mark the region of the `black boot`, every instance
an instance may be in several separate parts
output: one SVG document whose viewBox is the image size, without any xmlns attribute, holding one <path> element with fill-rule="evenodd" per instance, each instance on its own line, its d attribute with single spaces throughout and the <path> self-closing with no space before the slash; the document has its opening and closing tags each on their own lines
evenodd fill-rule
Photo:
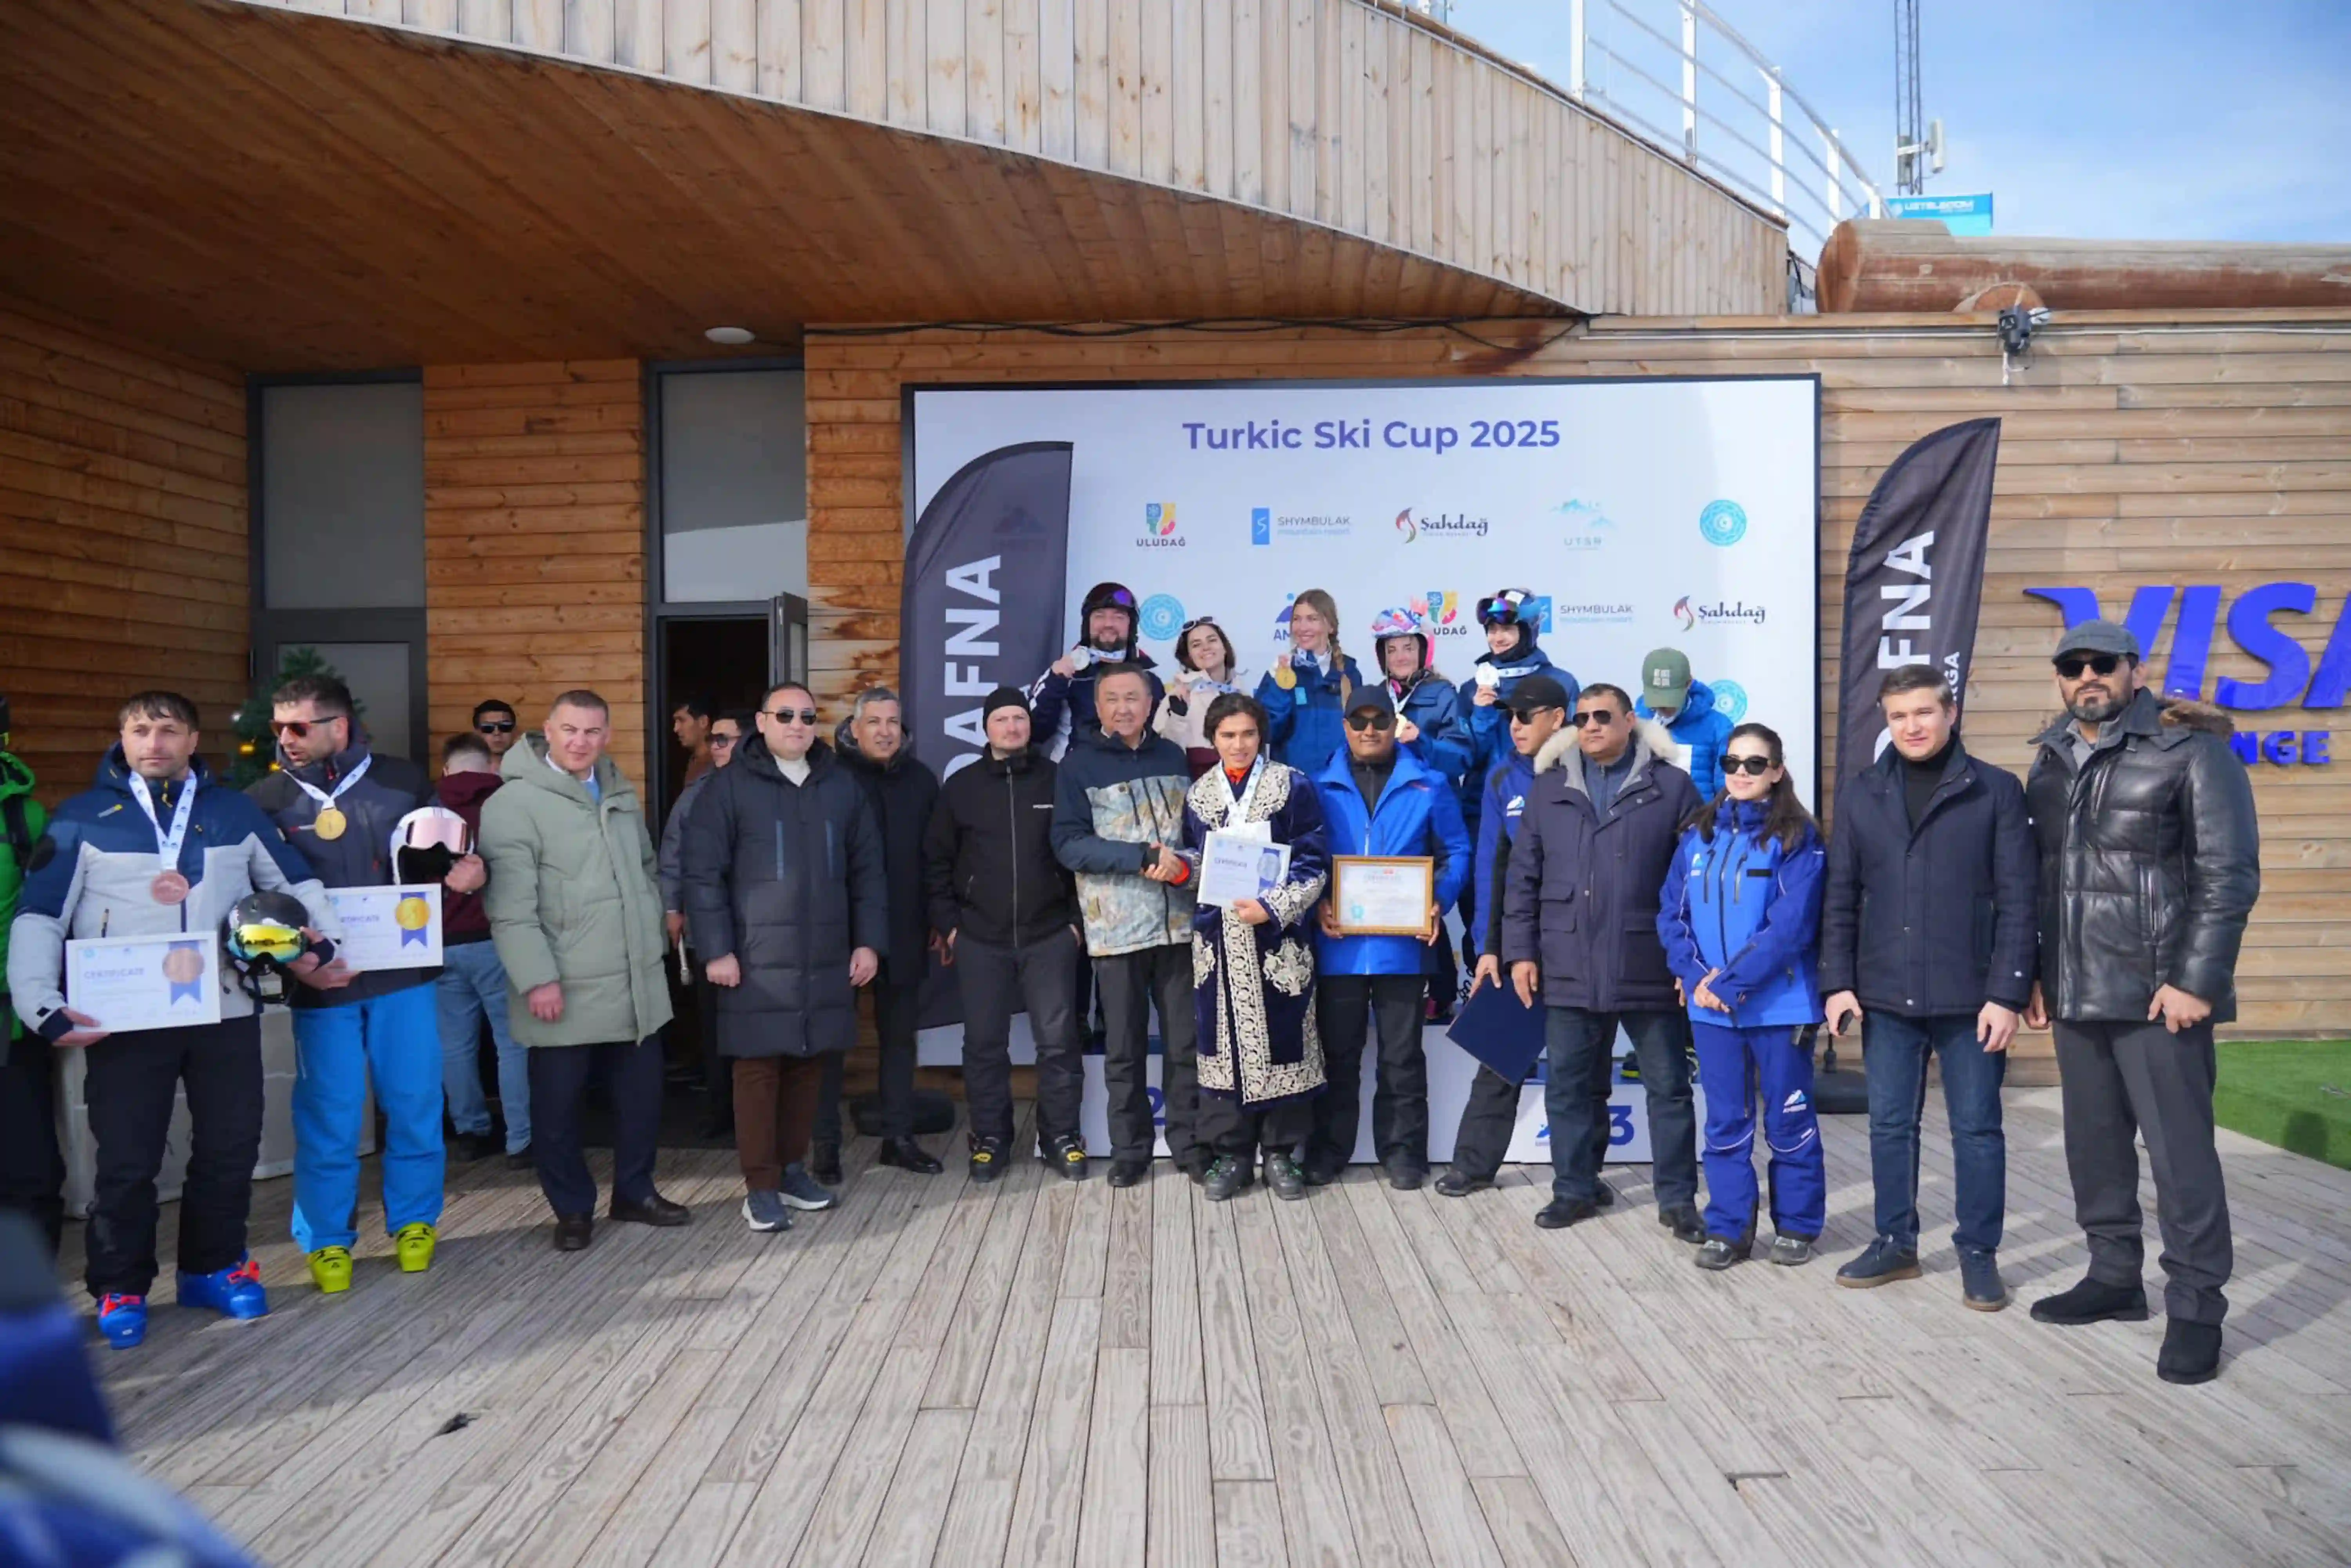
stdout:
<svg viewBox="0 0 2351 1568">
<path fill-rule="evenodd" d="M 2117 1285 L 2087 1278 L 2069 1290 L 2036 1301 L 2029 1312 L 2033 1321 L 2072 1326 L 2104 1321 L 2144 1322 L 2149 1314 L 2143 1284 Z"/>
<path fill-rule="evenodd" d="M 2197 1322 L 2174 1317 L 2168 1320 L 2165 1338 L 2157 1363 L 2158 1375 L 2165 1382 L 2179 1385 L 2196 1385 L 2210 1381 L 2217 1376 L 2222 1337 L 2220 1324 Z"/>
<path fill-rule="evenodd" d="M 837 1188 L 843 1184 L 840 1143 L 836 1141 L 815 1141 L 811 1145 L 807 1168 L 809 1175 L 820 1185 Z"/>
<path fill-rule="evenodd" d="M 905 1169 L 915 1174 L 927 1176 L 939 1174 L 943 1167 L 941 1162 L 932 1155 L 911 1135 L 883 1139 L 876 1156 L 877 1165 Z"/>
</svg>

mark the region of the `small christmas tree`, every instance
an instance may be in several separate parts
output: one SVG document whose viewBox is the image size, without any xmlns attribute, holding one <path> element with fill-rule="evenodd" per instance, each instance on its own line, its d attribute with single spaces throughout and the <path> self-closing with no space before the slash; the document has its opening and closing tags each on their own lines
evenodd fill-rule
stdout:
<svg viewBox="0 0 2351 1568">
<path fill-rule="evenodd" d="M 277 768 L 275 739 L 270 726 L 273 714 L 272 694 L 286 682 L 298 677 L 315 676 L 341 680 L 340 673 L 309 646 L 294 646 L 281 649 L 277 672 L 256 688 L 253 695 L 232 715 L 231 725 L 235 739 L 230 782 L 242 790 Z M 352 716 L 355 727 L 363 716 L 363 706 L 354 695 Z"/>
</svg>

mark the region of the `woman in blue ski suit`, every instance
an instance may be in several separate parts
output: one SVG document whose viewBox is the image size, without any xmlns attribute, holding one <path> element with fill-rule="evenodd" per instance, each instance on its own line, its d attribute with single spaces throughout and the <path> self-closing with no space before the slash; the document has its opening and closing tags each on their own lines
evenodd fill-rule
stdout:
<svg viewBox="0 0 2351 1568">
<path fill-rule="evenodd" d="M 1657 928 L 1692 1020 L 1705 1112 L 1706 1239 L 1695 1260 L 1704 1270 L 1726 1269 L 1750 1255 L 1759 1205 L 1752 1155 L 1758 1095 L 1767 1149 L 1773 1239 L 1770 1260 L 1791 1266 L 1807 1261 L 1825 1220 L 1825 1169 L 1813 1096 L 1809 1032 L 1823 1017 L 1815 977 L 1825 849 L 1787 773 L 1781 737 L 1768 727 L 1750 723 L 1732 729 L 1722 756 L 1725 789 L 1690 819 L 1662 890 Z"/>
<path fill-rule="evenodd" d="M 1255 695 L 1268 716 L 1267 745 L 1274 759 L 1304 773 L 1310 779 L 1318 776 L 1334 755 L 1344 754 L 1344 715 L 1354 693 L 1365 685 L 1358 665 L 1340 648 L 1338 611 L 1329 592 L 1311 588 L 1297 594 L 1290 610 L 1290 656 L 1279 662 L 1259 679 Z"/>
</svg>

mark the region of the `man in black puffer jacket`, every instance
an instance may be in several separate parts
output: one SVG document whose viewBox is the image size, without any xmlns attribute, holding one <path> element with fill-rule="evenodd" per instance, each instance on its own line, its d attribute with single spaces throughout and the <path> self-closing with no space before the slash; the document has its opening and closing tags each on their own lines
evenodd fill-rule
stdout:
<svg viewBox="0 0 2351 1568">
<path fill-rule="evenodd" d="M 1057 765 L 1031 748 L 1032 727 L 1024 696 L 1008 685 L 990 694 L 982 708 L 988 749 L 944 781 L 925 840 L 925 873 L 932 928 L 940 933 L 958 982 L 965 1017 L 964 1074 L 970 1110 L 971 1179 L 986 1183 L 1002 1174 L 1014 1131 L 1008 1046 L 1011 1017 L 1025 1005 L 1037 1051 L 1039 1144 L 1044 1161 L 1069 1180 L 1084 1178 L 1088 1161 L 1079 1128 L 1083 1065 L 1071 1000 L 1083 956 L 1072 882 L 1050 847 Z"/>
<path fill-rule="evenodd" d="M 842 767 L 862 788 L 882 832 L 887 888 L 889 944 L 872 993 L 880 1055 L 879 1105 L 882 1141 L 876 1162 L 926 1175 L 938 1174 L 942 1165 L 911 1135 L 920 1006 L 929 957 L 923 867 L 923 840 L 940 792 L 937 778 L 906 747 L 900 704 L 893 690 L 875 685 L 860 694 L 834 737 Z M 842 1128 L 840 1105 L 844 1057 L 827 1057 L 814 1137 L 811 1170 L 822 1183 L 838 1184 Z"/>
<path fill-rule="evenodd" d="M 784 682 L 766 694 L 755 737 L 740 744 L 732 764 L 711 774 L 685 826 L 682 857 L 683 897 L 692 946 L 706 957 L 707 976 L 718 991 L 718 1051 L 733 1062 L 735 1122 L 747 1193 L 744 1213 L 753 1230 L 774 1231 L 789 1227 L 788 1207 L 821 1210 L 836 1199 L 804 1169 L 825 1058 L 849 1051 L 857 1037 L 855 988 L 874 979 L 888 943 L 889 910 L 881 829 L 862 788 L 816 737 L 815 699 L 801 684 Z"/>
<path fill-rule="evenodd" d="M 2227 718 L 2198 702 L 2160 702 L 2142 685 L 2137 641 L 2126 627 L 2093 620 L 2066 632 L 2053 659 L 2066 716 L 2040 736 L 2025 793 L 2040 847 L 2040 968 L 2027 1022 L 2053 1020 L 2062 1080 L 2065 1147 L 2077 1212 L 2091 1254 L 2086 1280 L 2032 1306 L 2035 1320 L 2065 1323 L 2147 1317 L 2136 1133 L 2145 1135 L 2157 1187 L 2168 1322 L 2157 1371 L 2167 1382 L 2200 1383 L 2217 1375 L 2232 1249 L 2222 1174 L 2214 1142 L 2215 1025 L 2235 1018 L 2233 967 L 2260 881 L 2256 808 L 2245 770 L 2226 742 Z"/>
</svg>

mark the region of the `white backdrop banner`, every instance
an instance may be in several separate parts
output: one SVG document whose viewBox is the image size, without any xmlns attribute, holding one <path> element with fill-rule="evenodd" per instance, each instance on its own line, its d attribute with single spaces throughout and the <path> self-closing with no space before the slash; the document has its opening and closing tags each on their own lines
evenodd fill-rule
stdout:
<svg viewBox="0 0 2351 1568">
<path fill-rule="evenodd" d="M 1537 594 L 1542 647 L 1581 682 L 1604 680 L 1637 692 L 1642 655 L 1660 645 L 1679 648 L 1732 720 L 1759 719 L 1781 732 L 1798 788 L 1812 800 L 1819 747 L 1817 380 L 1809 376 L 1708 380 L 1552 381 L 1515 378 L 1416 383 L 941 388 L 910 392 L 911 518 L 967 464 L 998 448 L 1044 441 L 1072 446 L 1065 601 L 1074 607 L 1093 582 L 1120 580 L 1139 596 L 1144 646 L 1171 670 L 1174 638 L 1186 620 L 1210 613 L 1226 628 L 1251 676 L 1288 653 L 1288 612 L 1298 591 L 1322 587 L 1339 602 L 1342 645 L 1372 674 L 1371 620 L 1384 608 L 1405 608 L 1429 631 L 1439 672 L 1458 683 L 1485 647 L 1474 617 L 1479 598 L 1512 586 Z M 1475 1062 L 1436 1029 L 1427 1031 L 1434 1163 L 1447 1159 Z M 1619 1082 L 1612 1096 L 1612 1161 L 1646 1160 L 1646 1111 L 1638 1087 Z M 1528 1086 L 1510 1160 L 1548 1159 L 1540 1085 Z M 1085 1128 L 1090 1147 L 1105 1152 L 1099 1057 L 1088 1058 Z M 918 752 L 939 767 L 968 747 L 941 727 L 923 716 Z M 924 1030 L 925 1063 L 958 1063 L 960 1028 Z M 1015 1059 L 1033 1061 L 1023 1019 L 1016 1023 Z"/>
<path fill-rule="evenodd" d="M 1286 654 L 1288 609 L 1297 591 L 1321 586 L 1339 601 L 1342 644 L 1371 673 L 1370 622 L 1383 608 L 1408 608 L 1431 630 L 1438 670 L 1458 683 L 1484 647 L 1474 617 L 1479 598 L 1510 586 L 1541 597 L 1541 644 L 1575 677 L 1637 688 L 1641 655 L 1660 645 L 1680 648 L 1727 713 L 1771 724 L 1786 739 L 1792 773 L 1810 798 L 1817 757 L 1817 381 L 1805 377 L 1623 382 L 1499 380 L 1393 383 L 914 390 L 912 515 L 967 462 L 998 447 L 1041 440 L 1071 444 L 1067 602 L 1101 580 L 1123 581 L 1140 597 L 1144 647 L 1172 667 L 1174 635 L 1187 618 L 1214 614 L 1252 672 Z M 927 733 L 915 738 L 935 765 L 958 748 Z"/>
</svg>

